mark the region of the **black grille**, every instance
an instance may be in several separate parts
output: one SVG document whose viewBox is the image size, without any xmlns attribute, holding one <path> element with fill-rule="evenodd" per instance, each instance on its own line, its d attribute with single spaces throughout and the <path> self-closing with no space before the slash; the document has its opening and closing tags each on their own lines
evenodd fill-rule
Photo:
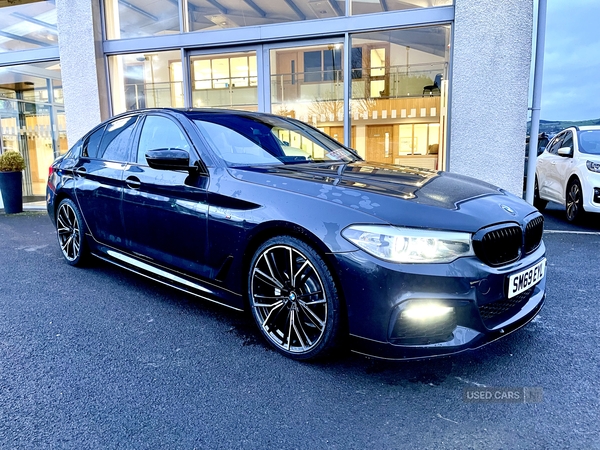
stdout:
<svg viewBox="0 0 600 450">
<path fill-rule="evenodd" d="M 543 233 L 543 228 L 544 220 L 542 215 L 536 217 L 527 223 L 526 227 L 525 236 L 525 253 L 527 254 L 532 252 L 538 248 L 541 242 Z"/>
<path fill-rule="evenodd" d="M 509 298 L 502 299 L 494 302 L 479 306 L 480 315 L 486 327 L 491 328 L 502 322 L 518 312 L 527 302 L 533 293 L 534 287 L 533 287 L 520 294 L 509 299 Z"/>
<path fill-rule="evenodd" d="M 519 258 L 523 242 L 522 231 L 519 226 L 505 226 L 497 227 L 488 231 L 479 239 L 476 236 L 473 242 L 475 252 L 479 259 L 491 266 L 496 266 L 512 262 Z"/>
<path fill-rule="evenodd" d="M 456 313 L 452 311 L 453 312 L 438 318 L 433 318 L 425 320 L 413 320 L 405 318 L 400 315 L 397 320 L 392 334 L 392 338 L 396 343 L 400 343 L 408 345 L 420 345 L 444 342 L 453 338 L 453 332 L 457 325 Z"/>
</svg>

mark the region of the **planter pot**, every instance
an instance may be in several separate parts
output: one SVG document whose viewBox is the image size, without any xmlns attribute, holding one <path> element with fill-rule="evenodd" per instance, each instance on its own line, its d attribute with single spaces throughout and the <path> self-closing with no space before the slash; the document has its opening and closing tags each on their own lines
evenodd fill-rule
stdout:
<svg viewBox="0 0 600 450">
<path fill-rule="evenodd" d="M 11 214 L 23 212 L 22 183 L 22 172 L 0 172 L 0 189 L 4 206 L 5 214 Z"/>
</svg>

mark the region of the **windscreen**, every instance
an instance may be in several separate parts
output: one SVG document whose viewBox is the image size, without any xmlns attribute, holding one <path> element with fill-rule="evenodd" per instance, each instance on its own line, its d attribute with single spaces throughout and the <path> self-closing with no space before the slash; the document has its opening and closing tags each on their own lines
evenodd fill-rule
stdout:
<svg viewBox="0 0 600 450">
<path fill-rule="evenodd" d="M 600 130 L 587 130 L 579 132 L 579 150 L 583 153 L 596 155 L 600 155 Z"/>
<path fill-rule="evenodd" d="M 208 113 L 193 116 L 194 122 L 218 155 L 229 165 L 267 165 L 330 162 L 351 162 L 360 159 L 357 155 L 320 131 L 296 120 L 269 116 L 260 117 L 231 114 Z"/>
</svg>

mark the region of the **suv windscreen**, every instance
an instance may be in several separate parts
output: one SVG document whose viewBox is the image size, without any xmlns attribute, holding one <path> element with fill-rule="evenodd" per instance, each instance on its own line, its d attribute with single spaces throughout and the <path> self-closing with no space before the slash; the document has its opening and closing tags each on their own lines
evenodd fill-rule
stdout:
<svg viewBox="0 0 600 450">
<path fill-rule="evenodd" d="M 579 132 L 579 151 L 582 153 L 597 155 L 600 155 L 600 130 L 587 130 Z"/>
</svg>

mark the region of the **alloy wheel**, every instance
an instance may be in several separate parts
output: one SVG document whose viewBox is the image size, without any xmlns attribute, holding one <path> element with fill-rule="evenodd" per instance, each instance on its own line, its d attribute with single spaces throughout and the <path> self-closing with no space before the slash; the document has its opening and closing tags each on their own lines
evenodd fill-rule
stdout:
<svg viewBox="0 0 600 450">
<path fill-rule="evenodd" d="M 81 249 L 81 233 L 80 224 L 76 213 L 69 203 L 65 202 L 60 205 L 57 216 L 57 224 L 58 238 L 61 249 L 64 256 L 70 262 L 76 261 L 80 255 Z"/>
<path fill-rule="evenodd" d="M 566 207 L 566 211 L 567 219 L 572 222 L 574 221 L 581 215 L 583 207 L 582 206 L 582 197 L 580 184 L 576 180 L 570 184 L 567 195 Z"/>
<path fill-rule="evenodd" d="M 283 352 L 298 355 L 309 352 L 317 347 L 322 340 L 326 330 L 328 314 L 328 301 L 323 282 L 315 266 L 305 254 L 290 245 L 276 245 L 267 248 L 257 257 L 251 270 L 250 289 L 251 304 L 256 321 L 270 342 Z"/>
</svg>

